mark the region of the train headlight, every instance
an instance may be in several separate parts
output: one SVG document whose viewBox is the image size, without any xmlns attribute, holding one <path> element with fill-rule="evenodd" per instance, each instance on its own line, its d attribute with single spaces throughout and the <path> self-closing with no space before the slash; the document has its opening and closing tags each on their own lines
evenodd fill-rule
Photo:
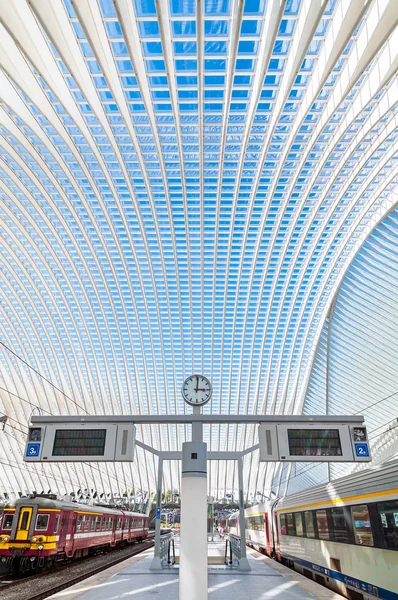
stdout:
<svg viewBox="0 0 398 600">
<path fill-rule="evenodd" d="M 43 545 L 39 545 L 38 548 L 39 551 L 43 550 Z"/>
<path fill-rule="evenodd" d="M 4 556 L 1 558 L 1 562 L 4 563 L 7 561 L 7 557 Z"/>
<path fill-rule="evenodd" d="M 42 543 L 44 540 L 44 538 L 43 537 L 39 537 L 38 540 L 38 542 Z"/>
<path fill-rule="evenodd" d="M 10 539 L 10 537 L 8 536 L 1 536 L 0 538 L 0 542 L 2 542 L 7 543 Z"/>
<path fill-rule="evenodd" d="M 38 539 L 37 537 L 32 537 L 32 543 L 37 543 Z"/>
</svg>

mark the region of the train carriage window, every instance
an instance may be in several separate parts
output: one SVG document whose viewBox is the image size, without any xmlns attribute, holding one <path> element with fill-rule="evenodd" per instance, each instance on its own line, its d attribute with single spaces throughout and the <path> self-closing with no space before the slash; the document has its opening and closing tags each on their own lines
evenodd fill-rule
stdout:
<svg viewBox="0 0 398 600">
<path fill-rule="evenodd" d="M 390 549 L 398 550 L 398 501 L 393 501 L 389 502 L 383 503 L 377 505 L 378 512 L 381 524 L 383 542 L 384 546 Z"/>
<path fill-rule="evenodd" d="M 89 529 L 89 527 L 90 517 L 86 515 L 84 517 L 83 523 L 84 531 L 88 531 Z"/>
<path fill-rule="evenodd" d="M 344 509 L 342 508 L 331 508 L 331 514 L 333 526 L 333 533 L 334 541 L 339 542 L 348 542 L 348 535 L 347 526 L 345 518 Z"/>
<path fill-rule="evenodd" d="M 305 513 L 304 511 L 304 516 L 306 531 L 306 537 L 309 538 L 315 538 L 315 533 L 313 515 L 312 511 L 306 511 Z"/>
<path fill-rule="evenodd" d="M 296 534 L 295 531 L 295 527 L 293 513 L 289 513 L 286 515 L 287 525 L 287 529 L 288 535 L 293 536 Z"/>
<path fill-rule="evenodd" d="M 280 521 L 281 535 L 287 535 L 286 516 L 285 514 L 281 514 L 280 517 Z"/>
<path fill-rule="evenodd" d="M 60 518 L 60 516 L 58 513 L 55 518 L 53 530 L 53 533 L 57 533 L 58 529 L 59 522 Z"/>
<path fill-rule="evenodd" d="M 36 524 L 35 530 L 41 530 L 43 531 L 48 529 L 49 515 L 41 514 L 37 515 Z"/>
<path fill-rule="evenodd" d="M 354 531 L 356 544 L 361 545 L 369 546 L 373 546 L 374 544 L 373 536 L 371 527 L 369 511 L 367 505 L 360 505 L 351 507 L 351 511 L 352 519 L 354 526 Z"/>
<path fill-rule="evenodd" d="M 326 540 L 330 539 L 328 523 L 327 515 L 327 511 L 324 509 L 320 510 L 316 510 L 316 518 L 318 530 L 319 539 L 323 539 Z"/>
<path fill-rule="evenodd" d="M 96 517 L 91 517 L 91 521 L 90 530 L 93 531 L 95 530 L 96 521 Z"/>
<path fill-rule="evenodd" d="M 300 537 L 304 536 L 303 535 L 303 530 L 302 513 L 294 513 L 295 523 L 296 531 L 296 535 Z"/>
<path fill-rule="evenodd" d="M 82 530 L 83 520 L 83 516 L 81 515 L 79 515 L 77 521 L 77 526 L 76 531 L 80 531 Z"/>
<path fill-rule="evenodd" d="M 3 520 L 2 528 L 5 530 L 11 530 L 12 528 L 13 519 L 13 515 L 11 514 L 5 514 Z"/>
<path fill-rule="evenodd" d="M 96 531 L 100 531 L 101 527 L 101 517 L 97 516 L 99 517 L 96 517 L 96 523 L 95 527 Z"/>
</svg>

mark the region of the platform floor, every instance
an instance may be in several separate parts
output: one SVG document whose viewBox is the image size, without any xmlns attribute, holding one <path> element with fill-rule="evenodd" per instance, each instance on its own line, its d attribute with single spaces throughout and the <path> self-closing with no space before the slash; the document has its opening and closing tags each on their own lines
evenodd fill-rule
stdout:
<svg viewBox="0 0 398 600">
<path fill-rule="evenodd" d="M 276 598 L 280 600 L 342 600 L 342 596 L 334 593 L 257 552 L 248 548 L 248 556 L 252 571 L 248 573 L 242 573 L 237 570 L 218 565 L 209 564 L 209 600 L 266 600 Z M 52 596 L 50 600 L 130 600 L 147 600 L 156 595 L 163 600 L 178 600 L 178 590 L 179 568 L 175 566 L 158 573 L 149 571 L 154 549 L 150 549 L 145 552 L 84 581 L 77 585 Z M 219 550 L 214 543 L 211 548 L 211 555 L 218 554 Z"/>
</svg>

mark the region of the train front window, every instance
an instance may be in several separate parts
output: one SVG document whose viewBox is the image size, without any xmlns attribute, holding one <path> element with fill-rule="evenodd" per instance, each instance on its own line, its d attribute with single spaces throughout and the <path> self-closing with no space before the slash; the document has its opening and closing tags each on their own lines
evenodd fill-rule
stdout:
<svg viewBox="0 0 398 600">
<path fill-rule="evenodd" d="M 331 511 L 333 526 L 334 541 L 339 542 L 348 542 L 348 535 L 345 517 L 344 510 L 343 508 L 332 508 Z"/>
<path fill-rule="evenodd" d="M 382 503 L 377 505 L 382 531 L 384 546 L 389 549 L 398 550 L 398 501 L 391 501 L 393 502 Z"/>
<path fill-rule="evenodd" d="M 314 538 L 315 536 L 314 524 L 312 511 L 307 511 L 303 513 L 305 514 L 304 515 L 306 530 L 306 537 L 309 538 Z"/>
<path fill-rule="evenodd" d="M 329 538 L 329 530 L 327 516 L 327 511 L 323 509 L 321 510 L 317 510 L 316 512 L 316 516 L 318 531 L 319 539 L 328 540 Z"/>
<path fill-rule="evenodd" d="M 374 544 L 373 536 L 371 527 L 369 511 L 367 505 L 360 505 L 351 507 L 351 512 L 354 528 L 355 540 L 357 545 L 373 546 Z"/>
<path fill-rule="evenodd" d="M 303 535 L 303 531 L 302 514 L 300 513 L 294 513 L 296 530 L 296 535 L 300 537 L 304 536 Z"/>
<path fill-rule="evenodd" d="M 26 531 L 28 527 L 28 522 L 30 514 L 28 511 L 24 511 L 22 514 L 22 518 L 20 522 L 19 529 L 22 531 Z"/>
<path fill-rule="evenodd" d="M 3 519 L 2 528 L 2 529 L 7 530 L 11 530 L 13 521 L 13 515 L 11 514 L 5 514 Z"/>
<path fill-rule="evenodd" d="M 49 519 L 49 515 L 39 514 L 37 517 L 36 521 L 36 525 L 35 529 L 38 530 L 43 530 L 41 531 L 47 530 L 48 526 Z"/>
</svg>

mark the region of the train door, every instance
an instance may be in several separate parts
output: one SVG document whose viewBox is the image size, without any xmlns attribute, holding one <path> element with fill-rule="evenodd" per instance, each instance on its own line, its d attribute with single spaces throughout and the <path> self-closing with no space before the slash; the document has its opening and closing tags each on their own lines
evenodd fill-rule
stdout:
<svg viewBox="0 0 398 600">
<path fill-rule="evenodd" d="M 266 511 L 265 514 L 265 520 L 264 525 L 265 529 L 266 545 L 266 551 L 268 556 L 271 556 L 271 551 L 270 534 L 270 530 L 269 515 Z"/>
<path fill-rule="evenodd" d="M 76 529 L 77 514 L 72 511 L 65 512 L 66 521 L 65 519 L 66 529 L 66 538 L 65 549 L 67 556 L 71 556 L 73 553 L 74 536 Z"/>
<path fill-rule="evenodd" d="M 280 545 L 279 537 L 278 518 L 278 514 L 276 511 L 274 514 L 274 532 L 275 550 L 278 560 L 281 560 Z"/>
<path fill-rule="evenodd" d="M 112 530 L 111 541 L 111 545 L 114 546 L 116 542 L 116 532 L 117 518 L 113 517 L 112 518 Z"/>
<path fill-rule="evenodd" d="M 57 533 L 58 537 L 58 547 L 61 552 L 66 550 L 67 535 L 68 513 L 63 510 L 60 514 L 60 521 L 58 524 L 58 529 Z"/>
<path fill-rule="evenodd" d="M 18 522 L 16 534 L 15 539 L 18 540 L 27 540 L 28 538 L 29 530 L 32 518 L 33 508 L 31 507 L 21 507 L 20 509 Z"/>
</svg>

